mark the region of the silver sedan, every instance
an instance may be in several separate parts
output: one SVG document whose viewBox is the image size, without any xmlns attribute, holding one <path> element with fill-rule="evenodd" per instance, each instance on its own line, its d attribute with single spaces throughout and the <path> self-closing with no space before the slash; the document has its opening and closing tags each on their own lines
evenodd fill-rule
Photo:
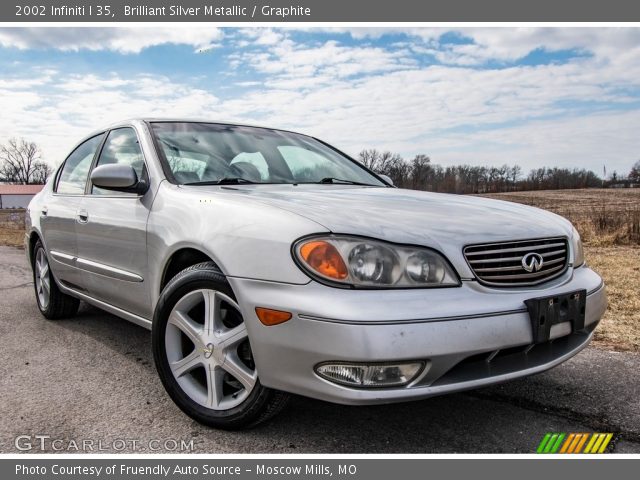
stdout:
<svg viewBox="0 0 640 480">
<path fill-rule="evenodd" d="M 27 218 L 26 250 L 33 269 L 37 304 L 46 319 L 72 317 L 82 300 L 151 330 L 155 365 L 168 394 L 186 414 L 207 425 L 227 429 L 249 427 L 267 419 L 284 408 L 288 392 L 339 403 L 359 405 L 413 400 L 500 382 L 546 370 L 570 358 L 587 345 L 607 305 L 603 280 L 585 265 L 579 234 L 566 219 L 542 210 L 496 200 L 396 189 L 387 177 L 373 173 L 343 153 L 313 137 L 280 130 L 214 122 L 142 119 L 118 123 L 87 136 L 69 155 L 43 190 L 30 203 Z"/>
</svg>

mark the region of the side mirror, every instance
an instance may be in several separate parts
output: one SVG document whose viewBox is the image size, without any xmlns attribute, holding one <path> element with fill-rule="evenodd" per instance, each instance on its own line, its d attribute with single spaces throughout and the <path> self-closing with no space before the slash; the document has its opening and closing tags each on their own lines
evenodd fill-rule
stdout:
<svg viewBox="0 0 640 480">
<path fill-rule="evenodd" d="M 392 178 L 387 175 L 383 174 L 379 174 L 377 175 L 390 185 L 393 186 L 394 184 Z"/>
<path fill-rule="evenodd" d="M 107 164 L 94 168 L 91 174 L 91 180 L 94 186 L 107 190 L 142 194 L 147 190 L 148 184 L 143 180 L 139 180 L 135 171 L 130 165 L 122 164 Z"/>
</svg>

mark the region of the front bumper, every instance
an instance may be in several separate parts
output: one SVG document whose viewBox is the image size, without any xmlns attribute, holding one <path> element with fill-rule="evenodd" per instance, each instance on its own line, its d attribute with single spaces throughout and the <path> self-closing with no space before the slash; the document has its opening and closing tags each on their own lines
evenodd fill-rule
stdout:
<svg viewBox="0 0 640 480">
<path fill-rule="evenodd" d="M 470 389 L 544 371 L 561 363 L 577 353 L 589 343 L 593 331 L 606 309 L 606 296 L 603 283 L 599 276 L 587 267 L 567 271 L 562 277 L 544 285 L 519 289 L 498 289 L 485 287 L 474 281 L 465 281 L 460 288 L 379 291 L 335 289 L 312 282 L 305 285 L 294 285 L 237 278 L 229 278 L 243 312 L 261 382 L 264 386 L 337 403 L 358 405 L 414 400 L 450 392 Z M 395 362 L 404 360 L 423 360 L 427 367 L 409 386 L 372 389 L 353 388 L 335 384 L 319 377 L 313 368 L 322 362 Z M 587 289 L 585 330 L 572 333 L 568 323 L 552 326 L 551 341 L 533 346 L 531 326 L 524 299 L 565 293 L 580 289 Z M 257 306 L 293 312 L 292 320 L 276 326 L 267 327 L 261 324 L 254 313 Z"/>
</svg>

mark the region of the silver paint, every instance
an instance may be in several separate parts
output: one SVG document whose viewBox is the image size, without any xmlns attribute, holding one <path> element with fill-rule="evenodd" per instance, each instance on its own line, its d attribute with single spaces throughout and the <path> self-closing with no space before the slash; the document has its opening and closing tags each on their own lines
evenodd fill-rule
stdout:
<svg viewBox="0 0 640 480">
<path fill-rule="evenodd" d="M 470 378 L 458 384 L 417 386 L 380 390 L 356 390 L 336 385 L 314 375 L 313 366 L 325 360 L 384 361 L 423 359 L 429 363 L 425 379 L 433 382 L 461 359 L 471 355 L 531 343 L 531 331 L 523 300 L 587 288 L 587 324 L 597 324 L 606 307 L 606 295 L 599 276 L 586 267 L 570 268 L 560 276 L 537 286 L 502 289 L 479 285 L 464 258 L 464 245 L 552 237 L 572 237 L 572 226 L 566 219 L 536 208 L 478 197 L 449 195 L 392 188 L 324 185 L 177 186 L 166 180 L 146 122 L 136 119 L 109 127 L 131 126 L 136 130 L 146 162 L 150 187 L 144 195 L 54 195 L 51 182 L 33 199 L 29 207 L 30 235 L 39 235 L 51 260 L 50 267 L 62 290 L 149 329 L 166 267 L 172 255 L 184 247 L 198 250 L 214 261 L 228 278 L 244 320 L 262 385 L 336 402 L 356 404 L 407 400 L 474 387 L 542 371 L 570 358 L 589 342 L 588 336 L 562 354 L 532 368 L 521 367 L 503 376 Z M 339 233 L 372 237 L 396 243 L 428 246 L 448 257 L 463 282 L 460 288 L 373 291 L 332 288 L 311 280 L 293 261 L 290 247 L 299 237 L 320 233 Z M 291 311 L 292 321 L 266 328 L 255 315 L 255 306 Z M 566 325 L 554 329 L 554 336 L 566 333 Z"/>
<path fill-rule="evenodd" d="M 91 180 L 94 185 L 104 188 L 132 187 L 137 183 L 138 179 L 134 169 L 130 165 L 114 164 L 107 164 L 95 167 L 91 174 Z"/>
</svg>

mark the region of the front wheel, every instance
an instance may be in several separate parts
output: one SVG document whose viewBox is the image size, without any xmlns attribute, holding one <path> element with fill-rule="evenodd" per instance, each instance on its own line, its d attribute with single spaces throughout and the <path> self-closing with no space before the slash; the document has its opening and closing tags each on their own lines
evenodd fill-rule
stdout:
<svg viewBox="0 0 640 480">
<path fill-rule="evenodd" d="M 225 278 L 213 263 L 205 262 L 186 269 L 173 278 L 162 292 L 153 318 L 152 345 L 156 367 L 165 388 L 172 399 L 186 414 L 205 425 L 226 429 L 237 429 L 253 426 L 274 416 L 285 406 L 288 396 L 284 393 L 269 389 L 260 384 L 245 324 L 239 307 Z"/>
</svg>

